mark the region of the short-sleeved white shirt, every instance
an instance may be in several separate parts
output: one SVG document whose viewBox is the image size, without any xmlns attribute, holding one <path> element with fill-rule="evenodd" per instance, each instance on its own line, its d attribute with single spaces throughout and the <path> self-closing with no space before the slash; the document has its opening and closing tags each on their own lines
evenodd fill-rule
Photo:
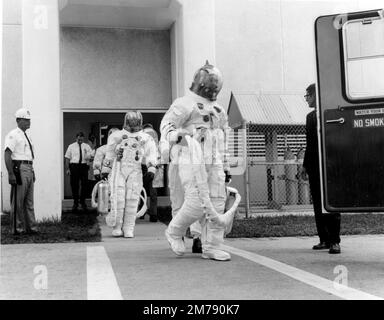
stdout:
<svg viewBox="0 0 384 320">
<path fill-rule="evenodd" d="M 31 149 L 27 139 L 26 138 L 24 132 L 19 128 L 15 128 L 7 134 L 5 138 L 4 149 L 5 151 L 8 147 L 12 152 L 11 157 L 12 160 L 22 160 L 33 161 Z M 33 149 L 34 149 L 32 140 L 28 130 L 25 131 L 31 144 Z"/>
<path fill-rule="evenodd" d="M 67 150 L 65 154 L 65 158 L 69 159 L 71 164 L 72 163 L 79 163 L 80 157 L 80 150 L 79 145 L 76 141 L 68 146 Z M 86 164 L 88 159 L 90 159 L 93 151 L 87 143 L 83 143 L 81 144 L 82 156 L 82 164 Z"/>
</svg>

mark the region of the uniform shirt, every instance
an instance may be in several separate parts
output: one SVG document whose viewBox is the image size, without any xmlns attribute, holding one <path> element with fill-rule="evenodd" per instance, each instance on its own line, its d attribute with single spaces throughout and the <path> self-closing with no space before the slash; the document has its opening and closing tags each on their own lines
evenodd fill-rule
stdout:
<svg viewBox="0 0 384 320">
<path fill-rule="evenodd" d="M 79 163 L 80 157 L 80 150 L 79 145 L 76 141 L 68 146 L 67 150 L 65 154 L 65 158 L 69 159 L 71 164 L 72 163 Z M 87 143 L 83 143 L 81 144 L 82 156 L 82 164 L 86 164 L 88 159 L 90 159 L 92 154 L 92 150 L 88 144 Z"/>
<path fill-rule="evenodd" d="M 12 152 L 11 156 L 12 160 L 22 160 L 33 161 L 31 149 L 27 139 L 26 138 L 24 132 L 20 128 L 16 128 L 9 132 L 5 138 L 4 149 L 5 151 L 8 147 Z M 26 133 L 31 144 L 33 149 L 34 149 L 32 140 L 27 129 Z"/>
</svg>

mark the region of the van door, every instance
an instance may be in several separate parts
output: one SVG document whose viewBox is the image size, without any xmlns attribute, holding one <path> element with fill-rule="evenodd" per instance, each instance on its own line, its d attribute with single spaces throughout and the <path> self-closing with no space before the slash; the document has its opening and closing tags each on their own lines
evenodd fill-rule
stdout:
<svg viewBox="0 0 384 320">
<path fill-rule="evenodd" d="M 315 23 L 316 54 L 317 64 L 317 94 L 319 126 L 319 145 L 321 157 L 323 208 L 327 211 L 351 212 L 356 211 L 384 211 L 384 27 L 383 10 L 369 11 L 319 17 Z"/>
</svg>

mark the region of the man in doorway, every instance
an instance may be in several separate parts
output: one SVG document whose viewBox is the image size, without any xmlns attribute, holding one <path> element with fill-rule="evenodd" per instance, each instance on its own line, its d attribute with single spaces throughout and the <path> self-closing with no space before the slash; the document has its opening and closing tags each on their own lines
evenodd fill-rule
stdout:
<svg viewBox="0 0 384 320">
<path fill-rule="evenodd" d="M 320 168 L 318 146 L 317 126 L 316 105 L 316 89 L 315 84 L 312 84 L 307 87 L 305 98 L 310 108 L 315 108 L 307 115 L 306 122 L 306 148 L 303 165 L 303 176 L 308 175 L 314 210 L 316 226 L 320 240 L 318 244 L 313 246 L 314 251 L 315 250 L 329 249 L 329 253 L 334 254 L 339 254 L 341 251 L 339 243 L 340 243 L 340 213 L 322 213 L 320 176 Z"/>
<path fill-rule="evenodd" d="M 80 203 L 83 210 L 88 210 L 85 202 L 86 196 L 87 187 L 88 171 L 89 167 L 86 160 L 89 160 L 92 154 L 92 150 L 88 144 L 84 143 L 84 136 L 83 132 L 76 133 L 76 141 L 68 146 L 67 150 L 65 154 L 65 162 L 66 174 L 70 176 L 70 181 L 74 202 L 72 210 L 77 212 L 79 204 L 79 184 L 81 188 L 80 199 Z"/>
<path fill-rule="evenodd" d="M 11 230 L 14 235 L 25 233 L 33 234 L 38 232 L 35 221 L 34 204 L 34 188 L 35 176 L 33 168 L 34 150 L 31 137 L 28 131 L 31 123 L 31 118 L 29 110 L 22 108 L 15 113 L 17 128 L 9 132 L 5 138 L 4 149 L 4 159 L 8 173 L 9 183 L 11 186 Z"/>
</svg>

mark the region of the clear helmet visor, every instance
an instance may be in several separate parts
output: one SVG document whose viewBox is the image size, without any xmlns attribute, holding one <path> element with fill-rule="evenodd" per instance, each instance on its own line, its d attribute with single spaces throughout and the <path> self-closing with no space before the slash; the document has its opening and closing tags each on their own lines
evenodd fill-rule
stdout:
<svg viewBox="0 0 384 320">
<path fill-rule="evenodd" d="M 217 99 L 217 96 L 222 88 L 223 84 L 223 78 L 220 70 L 215 67 L 207 62 L 203 67 L 196 71 L 191 88 L 192 91 L 201 96 L 209 100 L 214 101 Z"/>
</svg>

